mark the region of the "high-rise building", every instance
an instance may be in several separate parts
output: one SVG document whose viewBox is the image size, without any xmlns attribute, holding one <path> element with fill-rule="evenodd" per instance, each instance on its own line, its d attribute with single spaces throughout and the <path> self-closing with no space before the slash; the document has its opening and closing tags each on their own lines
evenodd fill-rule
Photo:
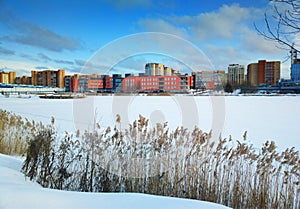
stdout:
<svg viewBox="0 0 300 209">
<path fill-rule="evenodd" d="M 252 63 L 247 66 L 247 83 L 252 86 L 257 86 L 258 82 L 258 75 L 257 77 L 258 69 L 258 63 Z"/>
<path fill-rule="evenodd" d="M 8 84 L 9 82 L 9 73 L 4 72 L 0 72 L 0 83 L 3 83 Z"/>
<path fill-rule="evenodd" d="M 14 84 L 15 82 L 16 76 L 16 72 L 9 72 L 9 82 L 10 84 Z"/>
<path fill-rule="evenodd" d="M 247 70 L 247 76 L 248 84 L 256 86 L 257 85 L 266 85 L 264 84 L 271 85 L 277 85 L 280 78 L 280 61 L 273 61 L 259 60 L 258 63 L 252 63 L 248 65 Z"/>
<path fill-rule="evenodd" d="M 164 70 L 165 68 L 163 64 L 155 63 L 147 63 L 145 66 L 145 74 L 148 76 L 163 76 L 164 74 Z"/>
<path fill-rule="evenodd" d="M 277 85 L 280 78 L 280 61 L 272 61 L 260 60 L 258 61 L 257 76 L 257 84 L 260 85 L 264 84 L 271 85 Z"/>
<path fill-rule="evenodd" d="M 63 69 L 59 69 L 57 72 L 57 84 L 56 86 L 60 88 L 64 88 L 65 87 L 64 84 L 65 71 Z"/>
<path fill-rule="evenodd" d="M 235 64 L 230 64 L 228 67 L 228 75 L 227 79 L 230 84 L 235 85 L 240 85 L 244 84 L 245 70 L 243 65 Z"/>
<path fill-rule="evenodd" d="M 300 59 L 297 58 L 297 52 L 295 49 L 291 51 L 292 62 L 291 63 L 291 74 L 290 74 L 292 82 L 293 81 L 298 81 L 299 83 L 300 79 Z"/>
</svg>

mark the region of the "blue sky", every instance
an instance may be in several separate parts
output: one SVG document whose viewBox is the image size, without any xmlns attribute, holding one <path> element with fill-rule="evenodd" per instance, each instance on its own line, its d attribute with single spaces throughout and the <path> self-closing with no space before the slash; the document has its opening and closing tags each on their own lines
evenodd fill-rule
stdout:
<svg viewBox="0 0 300 209">
<path fill-rule="evenodd" d="M 84 1 L 42 0 L 0 0 L 0 70 L 11 71 L 16 71 L 19 77 L 35 69 L 54 69 L 63 68 L 69 73 L 76 73 L 83 72 L 83 68 L 90 70 L 102 72 L 112 71 L 121 73 L 128 72 L 143 72 L 145 62 L 162 62 L 168 66 L 185 71 L 187 63 L 193 63 L 193 70 L 205 70 L 209 69 L 226 70 L 229 63 L 238 63 L 244 65 L 263 59 L 284 61 L 287 55 L 286 51 L 278 49 L 273 42 L 268 41 L 257 35 L 254 27 L 254 23 L 263 28 L 264 12 L 271 12 L 272 5 L 266 0 L 249 0 L 241 1 L 223 0 L 209 1 L 177 0 L 173 1 L 163 0 L 88 0 Z M 163 33 L 161 37 L 144 38 L 148 32 L 156 32 Z M 288 77 L 289 60 L 282 65 L 283 76 Z M 145 44 L 149 45 L 146 49 L 141 50 Z M 193 50 L 199 50 L 199 56 Z M 180 50 L 187 47 L 191 50 Z M 92 59 L 98 63 L 92 63 Z"/>
</svg>

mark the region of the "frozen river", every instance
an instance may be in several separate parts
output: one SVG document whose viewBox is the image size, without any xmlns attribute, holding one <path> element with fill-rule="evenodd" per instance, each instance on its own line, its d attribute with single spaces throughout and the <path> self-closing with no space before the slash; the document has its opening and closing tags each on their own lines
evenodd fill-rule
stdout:
<svg viewBox="0 0 300 209">
<path fill-rule="evenodd" d="M 214 96 L 216 97 L 204 96 L 195 97 L 187 96 L 120 96 L 110 96 L 88 97 L 84 99 L 72 100 L 52 100 L 42 99 L 35 96 L 28 99 L 13 97 L 10 98 L 0 97 L 0 108 L 5 109 L 26 117 L 31 120 L 41 121 L 49 124 L 51 116 L 55 117 L 57 127 L 58 131 L 73 131 L 77 129 L 93 129 L 93 121 L 99 122 L 102 127 L 113 126 L 117 114 L 121 114 L 121 128 L 127 128 L 129 123 L 137 119 L 140 114 L 149 119 L 151 127 L 158 122 L 168 122 L 170 129 L 174 129 L 178 126 L 183 126 L 188 128 L 192 128 L 197 125 L 204 131 L 208 131 L 212 128 L 215 136 L 229 137 L 230 134 L 233 139 L 241 139 L 245 131 L 247 131 L 247 139 L 257 147 L 267 140 L 274 140 L 281 150 L 287 147 L 295 146 L 297 150 L 300 150 L 300 130 L 299 126 L 300 110 L 300 96 L 294 96 Z"/>
</svg>

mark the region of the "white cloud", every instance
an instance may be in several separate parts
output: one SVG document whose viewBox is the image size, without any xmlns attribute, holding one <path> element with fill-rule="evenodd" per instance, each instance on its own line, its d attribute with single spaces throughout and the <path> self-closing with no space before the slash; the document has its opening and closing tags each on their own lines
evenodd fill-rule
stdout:
<svg viewBox="0 0 300 209">
<path fill-rule="evenodd" d="M 229 64 L 237 63 L 238 64 L 245 65 L 249 61 L 249 57 L 242 51 L 236 48 L 230 46 L 224 47 L 220 47 L 213 45 L 208 45 L 205 50 L 205 53 L 206 51 L 208 57 L 212 60 L 213 65 L 214 65 L 216 70 L 226 70 Z"/>
<path fill-rule="evenodd" d="M 194 40 L 201 41 L 207 40 L 230 39 L 235 38 L 240 32 L 240 28 L 245 26 L 244 21 L 248 21 L 250 19 L 255 19 L 259 14 L 262 15 L 263 13 L 261 10 L 253 8 L 247 8 L 241 7 L 237 4 L 229 5 L 224 5 L 215 11 L 199 14 L 195 16 L 184 15 L 186 16 L 170 16 L 158 19 L 144 19 L 139 22 L 140 26 L 148 31 L 152 31 L 163 32 L 174 34 L 183 37 L 189 37 Z"/>
<path fill-rule="evenodd" d="M 5 27 L 13 30 L 13 34 L 10 34 L 0 37 L 0 40 L 7 42 L 17 43 L 40 48 L 52 51 L 59 52 L 65 50 L 74 51 L 82 47 L 82 43 L 78 40 L 71 37 L 59 34 L 46 28 L 26 21 L 18 18 L 9 12 L 8 12 L 0 8 L 0 21 Z"/>
<path fill-rule="evenodd" d="M 147 31 L 156 32 L 161 32 L 175 35 L 179 36 L 183 38 L 187 38 L 188 37 L 187 34 L 186 29 L 175 26 L 165 20 L 161 19 L 143 19 L 138 22 L 138 23 L 141 27 L 146 29 Z"/>
<path fill-rule="evenodd" d="M 0 70 L 7 71 L 12 71 L 16 72 L 19 77 L 26 75 L 29 76 L 31 75 L 31 71 L 34 70 L 39 70 L 43 65 L 44 70 L 47 69 L 56 70 L 60 68 L 50 65 L 45 65 L 45 63 L 32 62 L 28 62 L 11 60 L 0 59 Z M 75 72 L 71 72 L 71 70 L 65 69 L 66 70 L 66 74 L 72 74 Z"/>
<path fill-rule="evenodd" d="M 253 53 L 266 54 L 278 54 L 282 52 L 283 51 L 276 47 L 276 43 L 273 41 L 267 40 L 261 36 L 256 33 L 256 31 L 250 30 L 248 28 L 244 28 L 242 32 L 241 39 L 241 48 L 245 50 L 249 51 Z"/>
<path fill-rule="evenodd" d="M 286 51 L 277 48 L 275 42 L 269 41 L 258 35 L 254 28 L 253 23 L 258 21 L 260 24 L 264 17 L 264 10 L 262 9 L 241 7 L 241 6 L 237 4 L 232 5 L 224 5 L 217 10 L 211 12 L 203 13 L 193 16 L 189 15 L 181 16 L 170 16 L 154 19 L 145 19 L 140 21 L 139 25 L 148 31 L 156 31 L 174 34 L 192 41 L 205 51 L 210 59 L 215 69 L 222 70 L 227 70 L 228 64 L 237 63 L 247 66 L 249 63 L 258 61 L 259 59 L 276 60 L 284 61 Z M 199 59 L 194 63 L 200 63 Z M 180 53 L 184 53 L 183 49 Z"/>
</svg>

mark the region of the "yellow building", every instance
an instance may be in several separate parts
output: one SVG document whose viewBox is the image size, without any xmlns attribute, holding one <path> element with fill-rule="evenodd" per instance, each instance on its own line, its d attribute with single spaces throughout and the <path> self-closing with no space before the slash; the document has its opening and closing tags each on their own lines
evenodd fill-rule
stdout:
<svg viewBox="0 0 300 209">
<path fill-rule="evenodd" d="M 256 81 L 258 81 L 257 77 L 258 67 L 258 63 L 252 63 L 248 65 L 247 68 L 247 83 L 252 86 L 257 86 L 258 82 Z"/>
<path fill-rule="evenodd" d="M 10 84 L 9 83 L 9 73 L 4 72 L 0 72 L 0 83 Z"/>
</svg>

